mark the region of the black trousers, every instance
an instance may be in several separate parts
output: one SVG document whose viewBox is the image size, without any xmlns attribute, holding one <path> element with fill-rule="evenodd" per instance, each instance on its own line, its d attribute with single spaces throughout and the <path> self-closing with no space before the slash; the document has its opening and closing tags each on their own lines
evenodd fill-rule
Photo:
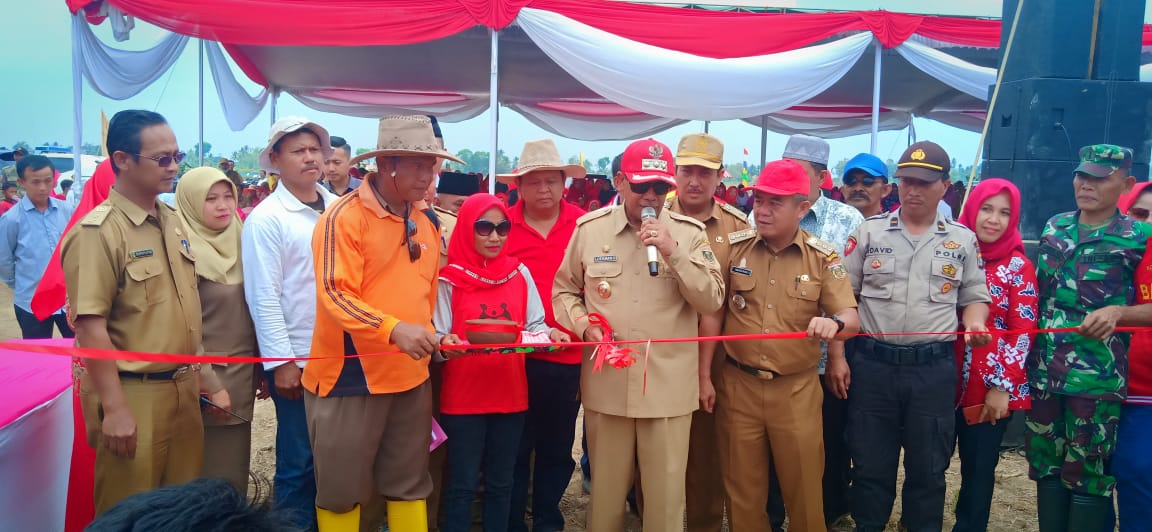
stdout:
<svg viewBox="0 0 1152 532">
<path fill-rule="evenodd" d="M 14 305 L 15 315 L 22 332 L 22 339 L 48 339 L 53 337 L 53 327 L 58 328 L 62 338 L 74 338 L 74 332 L 68 325 L 65 315 L 61 313 L 55 314 L 44 320 L 38 320 L 34 314 Z"/>
<path fill-rule="evenodd" d="M 846 435 L 848 401 L 837 397 L 824 386 L 823 410 L 823 431 L 825 451 L 823 490 L 825 520 L 830 524 L 843 515 L 851 510 L 849 496 L 851 472 L 851 464 Z M 773 462 L 770 471 L 769 497 L 766 509 L 773 532 L 783 532 L 786 512 L 781 490 Z M 820 383 L 824 384 L 823 374 Z"/>
<path fill-rule="evenodd" d="M 848 444 L 854 469 L 852 511 L 859 532 L 883 530 L 889 519 L 896 494 L 896 483 L 901 447 L 904 451 L 905 479 L 902 494 L 902 520 L 910 532 L 940 531 L 942 527 L 946 483 L 945 472 L 949 465 L 955 442 L 955 400 L 957 371 L 950 347 L 938 346 L 938 354 L 930 359 L 894 363 L 880 348 L 861 341 L 849 358 L 852 377 L 848 402 Z"/>
<path fill-rule="evenodd" d="M 995 426 L 990 423 L 967 425 L 961 410 L 956 410 L 955 419 L 958 448 L 961 464 L 961 484 L 955 512 L 956 522 L 952 532 L 986 532 L 995 482 L 995 470 L 998 464 L 1001 442 L 1011 418 L 999 420 Z"/>
</svg>

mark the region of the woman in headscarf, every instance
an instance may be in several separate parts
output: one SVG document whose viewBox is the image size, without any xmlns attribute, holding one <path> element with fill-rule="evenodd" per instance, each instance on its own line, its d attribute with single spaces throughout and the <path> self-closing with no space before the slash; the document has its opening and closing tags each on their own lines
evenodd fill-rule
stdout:
<svg viewBox="0 0 1152 532">
<path fill-rule="evenodd" d="M 1128 355 L 1128 394 L 1121 411 L 1115 450 L 1112 459 L 1112 470 L 1116 479 L 1116 490 L 1121 532 L 1138 530 L 1152 523 L 1152 453 L 1148 453 L 1152 432 L 1152 331 L 1142 330 L 1132 334 Z M 1131 191 L 1121 196 L 1118 206 L 1122 213 L 1137 220 L 1148 222 L 1152 211 L 1152 182 L 1136 183 Z M 1136 272 L 1136 305 L 1152 303 L 1152 253 L 1146 253 Z"/>
<path fill-rule="evenodd" d="M 956 518 L 955 532 L 984 531 L 987 527 L 1001 442 L 1012 411 L 1030 408 L 1030 396 L 1025 364 L 1033 338 L 1028 334 L 1005 334 L 986 346 L 966 348 L 963 338 L 958 338 L 955 345 L 960 373 L 956 425 L 962 480 L 955 512 Z M 1026 330 L 1035 329 L 1037 317 L 1037 284 L 1034 266 L 1024 253 L 1024 246 L 1018 229 L 1020 216 L 1020 193 L 1013 183 L 1003 179 L 993 178 L 984 180 L 972 190 L 958 221 L 976 234 L 979 249 L 985 264 L 986 281 L 992 300 L 987 324 L 989 331 Z"/>
<path fill-rule="evenodd" d="M 509 522 L 513 473 L 528 405 L 527 384 L 523 352 L 467 353 L 455 348 L 443 351 L 449 358 L 444 366 L 440 421 L 448 437 L 448 478 L 446 482 L 443 532 L 467 532 L 471 522 L 471 507 L 481 470 L 485 481 L 483 520 L 485 532 L 506 532 Z M 434 324 L 441 345 L 462 345 L 466 337 L 467 321 L 475 319 L 498 319 L 516 322 L 521 330 L 518 344 L 570 341 L 568 335 L 545 324 L 544 307 L 528 269 L 504 250 L 511 224 L 504 204 L 495 196 L 483 193 L 471 196 L 462 204 L 448 248 L 448 264 L 441 270 Z"/>
<path fill-rule="evenodd" d="M 241 222 L 238 217 L 235 185 L 225 174 L 213 167 L 200 167 L 189 171 L 181 178 L 175 192 L 177 213 L 182 222 L 190 249 L 194 257 L 203 317 L 203 347 L 206 356 L 256 357 L 256 341 L 254 328 L 244 296 L 242 267 L 240 258 Z M 204 407 L 204 460 L 202 476 L 226 479 L 242 493 L 247 493 L 250 460 L 251 426 L 256 389 L 261 377 L 258 364 L 209 364 L 202 368 L 203 373 L 216 375 L 226 390 L 230 405 L 219 405 L 230 409 L 231 413 L 210 405 Z"/>
</svg>

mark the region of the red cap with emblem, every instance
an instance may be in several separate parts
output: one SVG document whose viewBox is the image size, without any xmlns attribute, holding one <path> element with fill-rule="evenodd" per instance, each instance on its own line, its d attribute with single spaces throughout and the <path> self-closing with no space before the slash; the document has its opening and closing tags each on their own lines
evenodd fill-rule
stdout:
<svg viewBox="0 0 1152 532">
<path fill-rule="evenodd" d="M 675 165 L 672 152 L 666 145 L 650 138 L 631 143 L 624 152 L 621 161 L 621 170 L 625 175 L 629 182 L 638 184 L 657 181 L 661 181 L 675 186 L 673 175 Z"/>
<path fill-rule="evenodd" d="M 750 188 L 756 191 L 781 196 L 802 195 L 806 196 L 810 193 L 811 185 L 807 172 L 799 163 L 788 159 L 783 159 L 767 163 L 757 180 L 755 185 Z"/>
</svg>

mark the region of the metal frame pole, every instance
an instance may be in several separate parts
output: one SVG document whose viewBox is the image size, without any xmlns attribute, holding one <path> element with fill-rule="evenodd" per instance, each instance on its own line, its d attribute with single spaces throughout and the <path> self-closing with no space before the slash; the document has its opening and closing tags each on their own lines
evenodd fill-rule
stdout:
<svg viewBox="0 0 1152 532">
<path fill-rule="evenodd" d="M 882 73 L 882 45 L 877 39 L 873 38 L 873 45 L 875 49 L 874 56 L 874 73 L 871 126 L 870 153 L 874 155 L 878 152 L 878 144 L 880 101 L 880 97 Z"/>
<path fill-rule="evenodd" d="M 205 130 L 204 125 L 204 66 L 205 48 L 203 39 L 198 39 L 199 43 L 198 55 L 199 61 L 199 84 L 198 89 L 199 117 L 199 142 L 198 146 L 199 166 L 204 166 L 204 134 Z"/>
<path fill-rule="evenodd" d="M 488 173 L 488 190 L 489 194 L 495 194 L 496 174 L 496 168 L 499 140 L 499 111 L 498 94 L 499 32 L 494 29 L 490 29 L 491 42 L 490 47 L 491 51 L 490 74 L 490 123 L 491 145 Z"/>
</svg>

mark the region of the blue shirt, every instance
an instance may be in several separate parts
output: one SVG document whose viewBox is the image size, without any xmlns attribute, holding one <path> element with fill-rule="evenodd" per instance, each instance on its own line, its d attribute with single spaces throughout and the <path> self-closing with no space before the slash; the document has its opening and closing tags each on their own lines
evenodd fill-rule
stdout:
<svg viewBox="0 0 1152 532">
<path fill-rule="evenodd" d="M 800 223 L 800 227 L 814 236 L 833 245 L 838 253 L 842 253 L 849 237 L 856 228 L 864 221 L 864 217 L 855 207 L 821 196 L 816 201 Z M 824 374 L 827 362 L 827 346 L 826 342 L 821 342 L 822 355 L 817 367 L 819 374 Z"/>
<path fill-rule="evenodd" d="M 74 208 L 70 203 L 49 197 L 49 206 L 41 213 L 28 198 L 24 197 L 0 218 L 0 277 L 14 292 L 14 304 L 23 310 L 31 312 L 30 302 L 65 228 L 73 213 Z"/>
</svg>

